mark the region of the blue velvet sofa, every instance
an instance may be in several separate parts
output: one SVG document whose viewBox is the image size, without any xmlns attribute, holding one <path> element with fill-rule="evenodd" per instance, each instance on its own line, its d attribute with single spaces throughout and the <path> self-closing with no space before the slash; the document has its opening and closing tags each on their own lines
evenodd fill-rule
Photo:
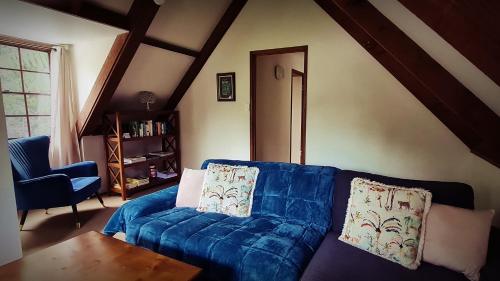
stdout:
<svg viewBox="0 0 500 281">
<path fill-rule="evenodd" d="M 304 165 L 223 160 L 206 160 L 201 167 L 205 168 L 210 163 L 256 166 L 260 169 L 255 192 L 251 218 L 239 218 L 213 213 L 200 213 L 190 208 L 175 208 L 177 187 L 172 187 L 131 201 L 117 210 L 104 229 L 105 234 L 112 235 L 118 232 L 124 232 L 129 243 L 147 248 L 159 253 L 202 267 L 204 280 L 300 280 L 308 281 L 353 280 L 465 280 L 461 274 L 436 266 L 424 263 L 418 270 L 412 271 L 343 243 L 338 240 L 344 221 L 351 180 L 357 176 L 392 184 L 407 186 L 422 186 L 433 192 L 433 201 L 473 209 L 473 193 L 471 188 L 465 184 L 415 181 L 391 178 L 353 171 L 343 171 L 337 168 Z M 496 255 L 489 255 L 489 265 L 482 271 L 482 280 L 499 280 L 487 278 L 497 277 L 495 264 L 498 259 Z M 498 242 L 491 242 L 492 247 L 498 247 Z"/>
<path fill-rule="evenodd" d="M 176 199 L 177 187 L 173 187 L 132 201 L 121 207 L 111 218 L 104 230 L 105 234 L 112 235 L 118 232 L 125 232 L 127 242 L 150 249 L 154 251 L 198 266 L 203 268 L 203 278 L 210 280 L 295 280 L 299 278 L 329 229 L 331 225 L 331 214 L 334 176 L 337 172 L 337 168 L 279 163 L 250 162 L 223 160 L 208 160 L 203 163 L 202 168 L 206 168 L 209 162 L 236 165 L 250 165 L 260 168 L 255 190 L 251 217 L 246 218 L 230 217 L 226 215 L 213 213 L 201 213 L 192 208 L 174 208 Z"/>
</svg>

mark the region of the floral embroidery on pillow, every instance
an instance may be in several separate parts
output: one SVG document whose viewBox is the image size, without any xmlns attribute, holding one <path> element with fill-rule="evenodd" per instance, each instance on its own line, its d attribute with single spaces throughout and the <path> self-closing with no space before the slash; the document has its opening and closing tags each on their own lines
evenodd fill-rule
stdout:
<svg viewBox="0 0 500 281">
<path fill-rule="evenodd" d="M 416 188 L 406 188 L 387 185 L 359 178 L 354 178 L 351 183 L 351 192 L 343 230 L 339 240 L 384 258 L 400 264 L 410 269 L 416 269 L 419 265 L 422 257 L 423 241 L 425 230 L 425 220 L 431 204 L 431 193 L 425 190 Z"/>
<path fill-rule="evenodd" d="M 213 212 L 226 214 L 231 216 L 246 217 L 250 216 L 252 207 L 253 197 L 256 181 L 259 171 L 258 167 L 234 166 L 209 163 L 204 181 L 200 201 L 197 210 L 203 212 Z"/>
</svg>

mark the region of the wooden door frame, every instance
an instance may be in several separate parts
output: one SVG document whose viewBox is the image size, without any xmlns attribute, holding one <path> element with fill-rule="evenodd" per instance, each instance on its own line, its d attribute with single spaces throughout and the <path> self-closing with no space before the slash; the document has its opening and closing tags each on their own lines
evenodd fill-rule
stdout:
<svg viewBox="0 0 500 281">
<path fill-rule="evenodd" d="M 261 56 L 292 53 L 304 53 L 304 67 L 302 87 L 302 102 L 301 135 L 301 158 L 300 160 L 301 164 L 305 164 L 306 154 L 306 136 L 307 104 L 307 94 L 308 60 L 308 45 L 303 46 L 287 47 L 283 48 L 260 50 L 250 52 L 250 161 L 256 161 L 256 81 L 256 65 L 257 57 Z"/>
</svg>

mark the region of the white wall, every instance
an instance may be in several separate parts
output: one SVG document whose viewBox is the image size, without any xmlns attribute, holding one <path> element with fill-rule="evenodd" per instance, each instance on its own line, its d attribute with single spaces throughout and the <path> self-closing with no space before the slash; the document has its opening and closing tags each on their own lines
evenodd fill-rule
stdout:
<svg viewBox="0 0 500 281">
<path fill-rule="evenodd" d="M 7 143 L 7 134 L 2 97 L 0 94 L 0 180 L 1 178 L 0 192 L 0 266 L 22 257 L 19 231 L 19 224 L 17 220 L 17 216 L 13 181 Z"/>
<path fill-rule="evenodd" d="M 345 169 L 353 169 L 400 177 L 435 180 L 444 180 L 464 182 L 473 186 L 476 194 L 476 206 L 480 208 L 494 208 L 500 213 L 500 170 L 469 152 L 468 148 L 384 68 L 318 6 L 312 1 L 297 0 L 279 1 L 252 0 L 248 2 L 209 59 L 179 105 L 181 126 L 182 164 L 187 167 L 199 167 L 203 160 L 214 157 L 240 159 L 249 159 L 249 97 L 250 82 L 249 52 L 255 50 L 304 45 L 309 45 L 306 164 L 332 165 Z M 217 103 L 215 73 L 236 71 L 236 103 Z M 495 221 L 498 226 L 500 222 L 498 214 Z"/>
<path fill-rule="evenodd" d="M 291 72 L 292 68 L 303 72 L 304 57 L 304 53 L 292 53 L 290 54 L 284 54 L 261 56 L 256 57 L 256 160 L 261 161 L 290 162 L 290 144 L 291 92 Z M 275 67 L 277 64 L 284 68 L 284 77 L 279 80 L 275 79 Z"/>
</svg>

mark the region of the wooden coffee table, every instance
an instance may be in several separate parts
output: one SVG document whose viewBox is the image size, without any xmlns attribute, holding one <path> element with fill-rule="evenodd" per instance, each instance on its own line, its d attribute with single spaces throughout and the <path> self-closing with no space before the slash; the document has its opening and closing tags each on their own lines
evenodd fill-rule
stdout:
<svg viewBox="0 0 500 281">
<path fill-rule="evenodd" d="M 201 272 L 200 268 L 163 256 L 142 248 L 131 245 L 111 237 L 92 231 L 47 248 L 6 265 L 0 267 L 0 280 L 20 281 L 41 280 L 53 281 L 62 280 L 97 280 L 116 281 L 149 280 L 153 281 L 160 280 L 183 281 L 192 280 Z"/>
</svg>

